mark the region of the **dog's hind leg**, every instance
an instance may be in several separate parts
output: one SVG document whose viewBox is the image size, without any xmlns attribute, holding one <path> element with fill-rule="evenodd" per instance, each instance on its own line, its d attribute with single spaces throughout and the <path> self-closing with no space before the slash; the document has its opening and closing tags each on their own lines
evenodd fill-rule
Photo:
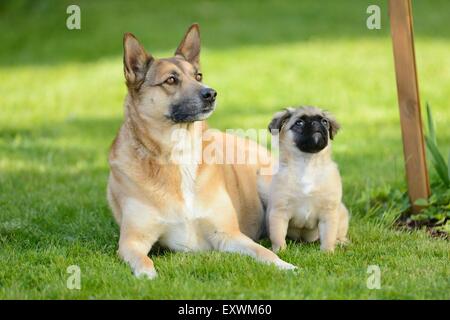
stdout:
<svg viewBox="0 0 450 320">
<path fill-rule="evenodd" d="M 248 237 L 241 233 L 233 235 L 223 234 L 220 235 L 216 234 L 215 239 L 216 248 L 221 251 L 231 252 L 235 252 L 251 256 L 257 260 L 264 263 L 273 264 L 280 269 L 287 270 L 292 270 L 297 268 L 293 265 L 288 263 L 282 260 L 274 253 L 270 250 L 256 243 Z"/>
</svg>

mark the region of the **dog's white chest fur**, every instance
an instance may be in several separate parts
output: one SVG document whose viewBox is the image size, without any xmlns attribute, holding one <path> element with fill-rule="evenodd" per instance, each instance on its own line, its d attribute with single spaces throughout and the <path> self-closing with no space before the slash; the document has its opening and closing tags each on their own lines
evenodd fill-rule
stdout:
<svg viewBox="0 0 450 320">
<path fill-rule="evenodd" d="M 176 216 L 178 217 L 176 221 L 167 222 L 167 228 L 160 240 L 163 245 L 178 251 L 194 251 L 211 249 L 209 244 L 203 236 L 201 229 L 201 220 L 205 218 L 206 212 L 196 204 L 196 190 L 197 164 L 183 164 L 179 166 L 181 180 L 180 187 L 183 199 L 183 204 L 177 208 Z"/>
<path fill-rule="evenodd" d="M 195 183 L 197 172 L 197 164 L 183 164 L 179 166 L 181 179 L 181 183 L 180 187 L 184 202 L 185 212 L 188 219 L 194 219 L 196 214 L 195 207 Z"/>
</svg>

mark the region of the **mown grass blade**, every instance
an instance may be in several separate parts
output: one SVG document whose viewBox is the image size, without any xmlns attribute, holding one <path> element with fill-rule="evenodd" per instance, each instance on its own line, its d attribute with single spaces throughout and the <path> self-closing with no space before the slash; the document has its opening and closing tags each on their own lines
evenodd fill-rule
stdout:
<svg viewBox="0 0 450 320">
<path fill-rule="evenodd" d="M 447 164 L 448 174 L 448 178 L 450 181 L 450 152 L 449 152 Z"/>
<path fill-rule="evenodd" d="M 432 156 L 433 160 L 434 167 L 435 169 L 442 181 L 446 186 L 450 186 L 450 179 L 448 175 L 448 167 L 443 157 L 438 149 L 436 145 L 429 136 L 425 136 L 426 145 Z"/>
<path fill-rule="evenodd" d="M 431 108 L 428 102 L 426 104 L 427 118 L 427 122 L 428 134 L 432 141 L 437 145 L 436 134 L 434 122 L 434 120 L 432 116 Z"/>
</svg>

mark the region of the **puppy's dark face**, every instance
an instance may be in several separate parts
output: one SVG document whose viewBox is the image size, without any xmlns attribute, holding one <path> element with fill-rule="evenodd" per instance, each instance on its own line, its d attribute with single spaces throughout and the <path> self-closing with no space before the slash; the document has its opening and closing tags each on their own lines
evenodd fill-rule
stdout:
<svg viewBox="0 0 450 320">
<path fill-rule="evenodd" d="M 320 115 L 316 115 L 312 116 L 302 115 L 292 124 L 290 129 L 293 133 L 293 139 L 297 147 L 302 151 L 308 153 L 316 153 L 324 149 L 328 144 L 329 131 L 330 125 L 328 119 L 327 119 Z"/>
<path fill-rule="evenodd" d="M 290 147 L 292 146 L 301 151 L 307 153 L 317 153 L 326 148 L 329 144 L 336 134 L 340 126 L 331 114 L 318 108 L 310 106 L 295 108 L 288 108 L 275 114 L 269 126 L 269 131 L 273 134 L 280 134 L 280 144 Z"/>
</svg>

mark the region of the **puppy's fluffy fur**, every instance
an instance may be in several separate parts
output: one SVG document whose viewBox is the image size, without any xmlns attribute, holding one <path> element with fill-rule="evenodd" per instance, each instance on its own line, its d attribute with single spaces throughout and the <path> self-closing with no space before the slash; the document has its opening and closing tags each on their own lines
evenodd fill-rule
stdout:
<svg viewBox="0 0 450 320">
<path fill-rule="evenodd" d="M 333 251 L 337 243 L 347 244 L 347 234 L 349 218 L 348 212 L 341 200 L 342 196 L 342 187 L 340 175 L 337 166 L 331 157 L 331 141 L 339 129 L 339 125 L 332 115 L 315 107 L 306 106 L 298 108 L 289 108 L 275 114 L 269 126 L 271 134 L 279 134 L 280 152 L 280 165 L 278 173 L 274 176 L 270 189 L 267 219 L 267 228 L 272 244 L 272 248 L 275 253 L 286 246 L 285 237 L 310 242 L 320 239 L 321 249 L 325 251 Z"/>
</svg>

